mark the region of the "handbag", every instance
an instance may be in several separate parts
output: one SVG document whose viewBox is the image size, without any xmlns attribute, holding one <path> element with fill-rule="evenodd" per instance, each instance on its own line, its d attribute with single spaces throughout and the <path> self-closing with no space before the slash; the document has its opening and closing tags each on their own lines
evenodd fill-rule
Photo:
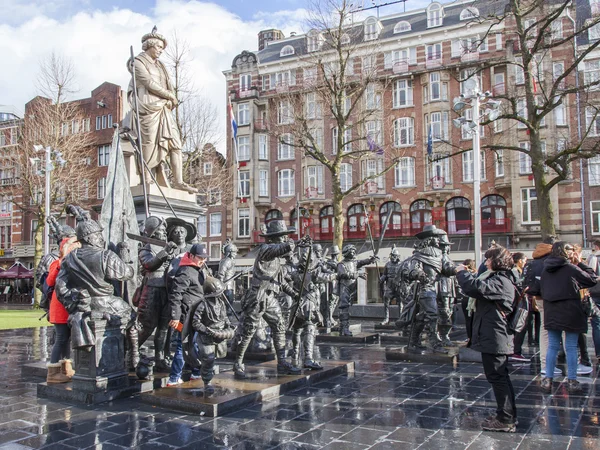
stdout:
<svg viewBox="0 0 600 450">
<path fill-rule="evenodd" d="M 507 329 L 514 334 L 517 334 L 521 332 L 525 329 L 530 311 L 529 303 L 526 297 L 525 293 L 527 289 L 520 293 L 515 285 L 514 288 L 515 294 L 511 312 L 507 314 L 501 311 L 500 306 L 497 302 L 496 305 L 501 314 L 504 316 L 507 322 Z"/>
<path fill-rule="evenodd" d="M 589 295 L 587 295 L 583 297 L 582 302 L 582 307 L 585 314 L 587 318 L 594 317 L 600 317 L 600 310 L 596 305 L 595 303 Z"/>
</svg>

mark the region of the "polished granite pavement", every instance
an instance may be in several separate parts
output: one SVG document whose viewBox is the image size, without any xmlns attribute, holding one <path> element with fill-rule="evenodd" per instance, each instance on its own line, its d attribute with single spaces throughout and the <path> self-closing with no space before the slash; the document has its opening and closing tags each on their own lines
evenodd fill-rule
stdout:
<svg viewBox="0 0 600 450">
<path fill-rule="evenodd" d="M 494 410 L 493 395 L 479 363 L 461 363 L 457 366 L 385 361 L 385 348 L 376 344 L 320 344 L 319 349 L 322 358 L 356 360 L 355 376 L 339 376 L 283 395 L 275 400 L 243 409 L 219 418 L 185 415 L 146 405 L 133 398 L 91 407 L 74 406 L 36 398 L 36 378 L 21 374 L 21 366 L 27 362 L 47 358 L 53 330 L 35 329 L 0 331 L 0 449 L 44 448 L 49 449 L 169 449 L 174 448 L 295 449 L 299 448 L 354 449 L 468 449 L 472 450 L 537 449 L 552 450 L 600 449 L 600 386 L 597 379 L 598 366 L 591 376 L 583 377 L 584 391 L 581 395 L 569 395 L 562 383 L 551 396 L 540 391 L 534 363 L 514 368 L 511 375 L 517 395 L 519 425 L 515 434 L 481 432 L 479 423 Z"/>
</svg>

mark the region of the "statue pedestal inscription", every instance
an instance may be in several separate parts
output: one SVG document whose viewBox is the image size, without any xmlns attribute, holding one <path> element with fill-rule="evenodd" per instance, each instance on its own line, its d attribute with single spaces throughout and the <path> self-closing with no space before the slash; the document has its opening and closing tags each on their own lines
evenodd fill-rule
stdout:
<svg viewBox="0 0 600 450">
<path fill-rule="evenodd" d="M 90 352 L 83 350 L 75 350 L 74 357 L 75 374 L 72 379 L 73 389 L 88 393 L 92 393 L 109 390 L 119 390 L 128 386 L 128 372 L 125 366 L 125 350 L 124 345 L 125 325 L 108 325 L 105 320 L 90 321 L 90 327 L 95 334 L 95 343 Z"/>
</svg>

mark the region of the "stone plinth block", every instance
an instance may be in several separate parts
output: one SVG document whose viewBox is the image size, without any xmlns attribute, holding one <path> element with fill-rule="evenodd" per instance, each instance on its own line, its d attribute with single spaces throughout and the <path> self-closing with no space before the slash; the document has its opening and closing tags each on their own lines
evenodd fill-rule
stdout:
<svg viewBox="0 0 600 450">
<path fill-rule="evenodd" d="M 408 338 L 409 333 L 407 332 L 408 331 L 404 332 L 380 333 L 380 342 L 383 343 L 406 344 L 408 344 L 409 336 Z"/>
<path fill-rule="evenodd" d="M 378 341 L 379 335 L 376 333 L 361 332 L 357 333 L 353 333 L 353 336 L 341 336 L 339 332 L 332 332 L 330 333 L 326 333 L 320 334 L 316 336 L 316 341 L 319 342 L 342 343 L 374 343 Z"/>
<path fill-rule="evenodd" d="M 356 323 L 355 324 L 351 324 L 349 325 L 349 329 L 353 334 L 360 333 L 362 330 L 362 324 L 360 323 Z M 328 330 L 327 328 L 323 327 L 319 327 L 318 329 L 320 334 L 324 334 L 334 332 L 339 332 L 339 325 Z"/>
<path fill-rule="evenodd" d="M 407 346 L 401 346 L 399 347 L 390 347 L 386 348 L 386 360 L 414 362 L 420 362 L 440 364 L 451 364 L 456 365 L 458 358 L 458 347 L 447 348 L 448 354 L 425 351 L 418 351 L 408 350 Z"/>
<path fill-rule="evenodd" d="M 214 378 L 212 382 L 215 392 L 205 397 L 203 381 L 199 380 L 190 381 L 176 386 L 160 389 L 141 395 L 140 399 L 145 403 L 181 412 L 199 414 L 211 417 L 220 416 L 243 408 L 249 405 L 274 399 L 283 393 L 316 383 L 330 377 L 354 372 L 354 362 L 322 360 L 323 370 L 316 371 L 304 370 L 301 375 L 277 375 L 276 362 L 270 361 L 251 366 L 246 364 L 247 379 L 239 380 L 235 378 L 233 372 L 225 372 Z"/>
</svg>

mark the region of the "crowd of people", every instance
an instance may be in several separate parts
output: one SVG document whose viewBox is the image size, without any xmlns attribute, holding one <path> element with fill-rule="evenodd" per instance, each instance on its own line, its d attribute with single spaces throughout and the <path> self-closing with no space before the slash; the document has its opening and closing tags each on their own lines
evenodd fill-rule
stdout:
<svg viewBox="0 0 600 450">
<path fill-rule="evenodd" d="M 494 245 L 485 253 L 485 260 L 477 272 L 473 260 L 465 260 L 457 269 L 457 280 L 464 297 L 461 303 L 467 321 L 468 345 L 481 353 L 485 376 L 492 386 L 497 401 L 497 414 L 483 422 L 484 430 L 514 432 L 517 424 L 517 413 L 514 390 L 509 375 L 509 363 L 529 363 L 529 359 L 522 355 L 522 346 L 528 334 L 530 347 L 540 346 L 541 389 L 548 393 L 552 391 L 554 378 L 563 374 L 556 366 L 563 347 L 567 366 L 566 388 L 569 393 L 579 393 L 582 388 L 576 376 L 593 372 L 586 344 L 588 325 L 591 319 L 596 359 L 600 362 L 599 321 L 600 290 L 597 286 L 600 254 L 600 241 L 593 242 L 594 250 L 585 264 L 582 260 L 581 247 L 550 237 L 535 247 L 531 261 L 521 252 L 511 254 L 507 249 Z M 511 329 L 510 322 L 517 301 L 523 296 L 528 300 L 529 310 L 524 328 L 516 332 Z"/>
</svg>

